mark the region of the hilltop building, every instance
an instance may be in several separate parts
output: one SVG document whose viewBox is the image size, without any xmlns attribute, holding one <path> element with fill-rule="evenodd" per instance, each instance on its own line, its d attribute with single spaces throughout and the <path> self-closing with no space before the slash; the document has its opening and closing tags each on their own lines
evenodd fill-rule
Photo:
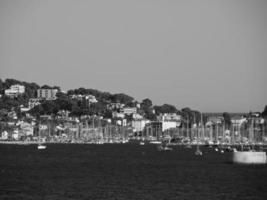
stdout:
<svg viewBox="0 0 267 200">
<path fill-rule="evenodd" d="M 57 89 L 38 89 L 37 92 L 37 97 L 40 99 L 50 100 L 54 100 L 56 99 L 56 95 L 58 91 Z"/>
<path fill-rule="evenodd" d="M 19 95 L 20 94 L 26 93 L 25 92 L 25 86 L 17 84 L 16 85 L 12 85 L 10 88 L 5 90 L 5 95 L 11 97 L 15 97 Z"/>
</svg>

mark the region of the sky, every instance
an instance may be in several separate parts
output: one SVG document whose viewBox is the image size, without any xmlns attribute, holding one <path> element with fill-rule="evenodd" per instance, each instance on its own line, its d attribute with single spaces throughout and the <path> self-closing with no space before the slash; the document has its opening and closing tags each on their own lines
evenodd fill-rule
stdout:
<svg viewBox="0 0 267 200">
<path fill-rule="evenodd" d="M 56 85 L 65 90 L 81 87 L 96 89 L 113 93 L 125 93 L 140 101 L 149 97 L 157 106 L 166 103 L 174 105 L 179 109 L 186 107 L 204 112 L 239 112 L 262 111 L 267 102 L 267 1 L 251 0 L 143 0 L 86 0 L 49 0 L 45 1 L 33 0 L 0 0 L 0 79 L 12 78 L 29 82 L 35 82 L 40 85 Z"/>
</svg>

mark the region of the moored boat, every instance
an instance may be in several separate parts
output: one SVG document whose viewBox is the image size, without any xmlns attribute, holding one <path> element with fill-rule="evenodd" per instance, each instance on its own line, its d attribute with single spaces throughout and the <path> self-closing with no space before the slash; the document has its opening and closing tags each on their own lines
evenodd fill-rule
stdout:
<svg viewBox="0 0 267 200">
<path fill-rule="evenodd" d="M 233 163 L 244 164 L 266 164 L 266 152 L 254 151 L 236 151 L 234 152 L 233 153 Z"/>
<path fill-rule="evenodd" d="M 40 150 L 46 149 L 46 145 L 40 144 L 39 143 L 37 149 Z"/>
</svg>

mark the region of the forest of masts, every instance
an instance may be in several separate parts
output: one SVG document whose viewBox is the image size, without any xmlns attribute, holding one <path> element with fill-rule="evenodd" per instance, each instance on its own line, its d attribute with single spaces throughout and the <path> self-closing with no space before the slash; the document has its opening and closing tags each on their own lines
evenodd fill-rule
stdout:
<svg viewBox="0 0 267 200">
<path fill-rule="evenodd" d="M 194 124 L 190 126 L 188 123 L 184 126 L 174 128 L 163 131 L 160 123 L 155 125 L 149 124 L 140 132 L 134 132 L 132 128 L 128 126 L 119 126 L 108 123 L 102 124 L 100 119 L 89 124 L 87 120 L 83 123 L 64 122 L 64 127 L 60 130 L 56 130 L 56 125 L 51 121 L 46 121 L 46 128 L 43 128 L 40 122 L 39 127 L 35 133 L 38 137 L 46 138 L 47 141 L 52 141 L 56 138 L 60 138 L 65 141 L 78 142 L 103 143 L 128 141 L 129 139 L 152 140 L 157 140 L 161 141 L 167 139 L 171 142 L 184 143 L 203 143 L 212 142 L 218 144 L 241 144 L 239 143 L 248 144 L 267 144 L 266 124 L 255 123 L 252 119 L 245 123 L 239 124 L 232 124 L 227 126 L 223 123 L 219 123 L 206 126 L 202 124 Z"/>
</svg>

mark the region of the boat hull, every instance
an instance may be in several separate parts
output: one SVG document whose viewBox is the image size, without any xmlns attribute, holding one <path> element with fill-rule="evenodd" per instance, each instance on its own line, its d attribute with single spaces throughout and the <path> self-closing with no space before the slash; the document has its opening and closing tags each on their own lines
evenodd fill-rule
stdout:
<svg viewBox="0 0 267 200">
<path fill-rule="evenodd" d="M 260 152 L 246 151 L 242 152 L 236 151 L 238 152 L 233 152 L 233 163 L 244 164 L 266 164 L 266 153 L 264 152 Z"/>
<path fill-rule="evenodd" d="M 38 145 L 37 149 L 38 147 L 38 150 L 40 150 L 46 149 L 46 146 L 44 145 Z"/>
</svg>

